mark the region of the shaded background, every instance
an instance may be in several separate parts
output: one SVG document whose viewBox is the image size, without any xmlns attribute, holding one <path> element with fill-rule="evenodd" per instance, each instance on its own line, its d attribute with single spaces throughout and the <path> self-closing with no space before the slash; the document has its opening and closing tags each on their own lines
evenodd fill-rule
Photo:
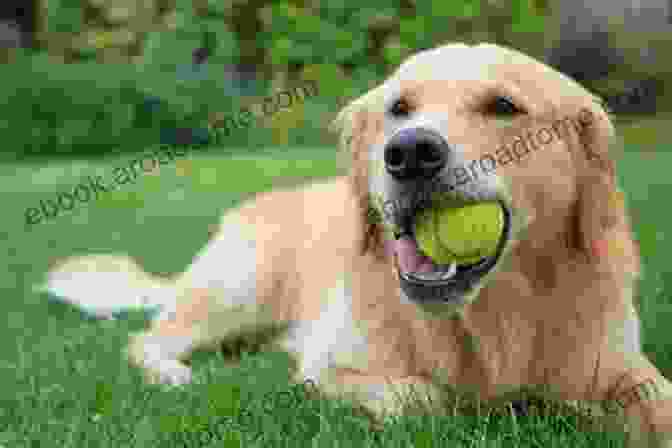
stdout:
<svg viewBox="0 0 672 448">
<path fill-rule="evenodd" d="M 511 46 L 545 61 L 607 97 L 610 106 L 626 122 L 663 112 L 668 101 L 664 99 L 671 31 L 672 2 L 665 0 L 557 0 L 502 0 L 329 2 L 325 1 L 115 0 L 3 0 L 0 11 L 0 58 L 3 62 L 0 94 L 0 131 L 4 140 L 0 155 L 21 158 L 30 155 L 104 154 L 137 151 L 158 142 L 208 143 L 204 124 L 215 114 L 235 113 L 244 105 L 258 103 L 263 97 L 290 87 L 304 77 L 319 81 L 319 96 L 249 130 L 228 137 L 224 145 L 252 149 L 275 144 L 308 145 L 334 143 L 326 128 L 341 104 L 380 81 L 410 52 L 452 41 L 489 41 Z"/>
</svg>

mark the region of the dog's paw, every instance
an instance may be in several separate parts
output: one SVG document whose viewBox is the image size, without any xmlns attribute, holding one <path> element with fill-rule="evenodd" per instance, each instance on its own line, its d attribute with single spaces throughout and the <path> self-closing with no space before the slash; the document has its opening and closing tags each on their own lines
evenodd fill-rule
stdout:
<svg viewBox="0 0 672 448">
<path fill-rule="evenodd" d="M 181 362 L 176 360 L 162 360 L 155 363 L 145 371 L 148 382 L 155 384 L 160 384 L 168 386 L 180 386 L 188 384 L 192 382 L 192 369 Z"/>
</svg>

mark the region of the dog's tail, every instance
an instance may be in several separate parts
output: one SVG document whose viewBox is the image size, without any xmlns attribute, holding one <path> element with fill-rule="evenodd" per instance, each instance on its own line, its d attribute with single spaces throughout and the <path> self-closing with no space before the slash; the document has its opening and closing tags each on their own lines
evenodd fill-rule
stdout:
<svg viewBox="0 0 672 448">
<path fill-rule="evenodd" d="M 143 309 L 149 311 L 158 311 L 173 299 L 170 279 L 149 274 L 128 256 L 120 255 L 100 255 L 99 254 L 68 258 L 60 262 L 49 270 L 44 281 L 32 287 L 35 291 L 48 293 L 55 299 L 75 305 L 83 311 L 98 318 L 113 318 L 116 314 L 127 311 Z"/>
</svg>

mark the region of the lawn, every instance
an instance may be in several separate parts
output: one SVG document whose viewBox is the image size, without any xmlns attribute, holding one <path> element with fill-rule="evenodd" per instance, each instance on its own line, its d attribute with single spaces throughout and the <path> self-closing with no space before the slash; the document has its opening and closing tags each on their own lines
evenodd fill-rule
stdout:
<svg viewBox="0 0 672 448">
<path fill-rule="evenodd" d="M 133 255 L 153 273 L 180 272 L 206 240 L 220 213 L 255 192 L 338 174 L 335 151 L 327 148 L 287 148 L 246 156 L 219 155 L 214 151 L 188 157 L 176 165 L 163 165 L 155 175 L 144 174 L 133 183 L 51 220 L 31 226 L 25 225 L 25 209 L 79 183 L 86 175 L 108 175 L 123 159 L 12 163 L 0 166 L 0 185 L 4 218 L 0 250 L 7 262 L 0 281 L 4 291 L 0 312 L 6 319 L 0 356 L 0 446 L 5 447 L 304 447 L 557 446 L 589 447 L 620 446 L 621 435 L 578 430 L 578 418 L 570 413 L 515 418 L 506 414 L 410 416 L 388 423 L 378 432 L 370 431 L 366 420 L 345 403 L 305 398 L 303 387 L 289 385 L 289 358 L 281 353 L 241 353 L 241 364 L 223 367 L 222 354 L 203 354 L 194 361 L 199 382 L 183 389 L 168 390 L 142 383 L 138 370 L 129 367 L 121 355 L 128 333 L 144 326 L 147 317 L 136 313 L 114 321 L 96 321 L 63 304 L 52 302 L 30 289 L 55 259 L 77 253 L 121 251 Z M 641 296 L 645 349 L 668 376 L 672 376 L 672 343 L 666 323 L 672 323 L 672 302 L 664 290 L 672 288 L 672 269 L 666 259 L 672 215 L 667 208 L 672 191 L 666 169 L 672 162 L 672 154 L 661 151 L 642 154 L 631 148 L 620 162 L 621 176 L 633 214 L 645 265 Z"/>
</svg>

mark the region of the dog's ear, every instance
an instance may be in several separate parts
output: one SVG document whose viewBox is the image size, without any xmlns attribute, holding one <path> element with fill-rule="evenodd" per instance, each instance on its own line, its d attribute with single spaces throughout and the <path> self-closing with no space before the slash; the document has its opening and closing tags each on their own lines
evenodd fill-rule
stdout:
<svg viewBox="0 0 672 448">
<path fill-rule="evenodd" d="M 623 193 L 618 189 L 613 150 L 619 147 L 610 118 L 599 102 L 595 101 L 580 110 L 577 117 L 579 148 L 575 154 L 577 166 L 577 197 L 575 221 L 575 240 L 573 245 L 593 262 L 610 259 L 617 260 L 634 255 L 634 245 L 631 238 L 629 222 L 624 203 Z M 607 253 L 620 256 L 606 257 Z"/>
<path fill-rule="evenodd" d="M 344 158 L 348 168 L 350 185 L 355 201 L 361 229 L 361 240 L 359 244 L 362 255 L 370 250 L 375 256 L 384 256 L 384 247 L 383 233 L 373 218 L 369 190 L 369 147 L 377 129 L 379 117 L 373 107 L 377 102 L 379 90 L 374 89 L 346 105 L 339 113 L 332 124 L 332 129 L 340 133 L 340 156 Z"/>
</svg>

